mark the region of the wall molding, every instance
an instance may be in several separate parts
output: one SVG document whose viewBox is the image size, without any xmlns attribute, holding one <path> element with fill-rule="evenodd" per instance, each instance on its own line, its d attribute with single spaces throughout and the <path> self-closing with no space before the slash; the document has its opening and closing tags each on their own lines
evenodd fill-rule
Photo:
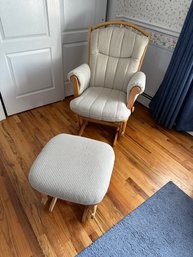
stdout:
<svg viewBox="0 0 193 257">
<path fill-rule="evenodd" d="M 132 18 L 128 16 L 120 14 L 118 15 L 116 15 L 116 19 L 120 19 L 127 20 L 136 24 L 137 25 L 141 26 L 150 30 L 157 31 L 155 32 L 163 33 L 170 36 L 179 37 L 180 31 L 174 30 L 167 27 L 156 24 L 151 22 L 152 23 L 145 21 L 141 20 L 137 18 Z"/>
<path fill-rule="evenodd" d="M 179 32 L 163 27 L 145 22 L 136 18 L 130 18 L 129 16 L 121 15 L 116 15 L 115 19 L 121 20 L 125 20 L 133 23 L 145 29 L 150 32 L 151 37 L 150 39 L 150 43 L 158 47 L 169 50 L 169 51 L 173 52 L 177 42 L 179 34 Z"/>
</svg>

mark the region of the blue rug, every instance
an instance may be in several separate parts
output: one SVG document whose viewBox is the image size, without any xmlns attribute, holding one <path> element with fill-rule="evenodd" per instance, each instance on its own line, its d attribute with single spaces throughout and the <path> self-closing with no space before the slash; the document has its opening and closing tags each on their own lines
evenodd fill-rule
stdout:
<svg viewBox="0 0 193 257">
<path fill-rule="evenodd" d="M 159 257 L 193 257 L 193 200 L 182 191 L 173 183 L 169 182 L 150 198 L 139 207 L 127 216 L 96 241 L 78 255 L 80 257 Z"/>
</svg>

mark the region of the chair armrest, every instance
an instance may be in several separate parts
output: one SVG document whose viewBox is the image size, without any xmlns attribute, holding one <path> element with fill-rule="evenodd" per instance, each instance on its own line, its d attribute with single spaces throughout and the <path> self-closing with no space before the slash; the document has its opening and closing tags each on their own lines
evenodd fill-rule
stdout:
<svg viewBox="0 0 193 257">
<path fill-rule="evenodd" d="M 90 71 L 90 67 L 86 64 L 83 64 L 78 67 L 74 69 L 68 73 L 68 79 L 72 81 L 74 89 L 74 95 L 77 96 L 81 94 L 89 85 L 91 73 Z"/>
<path fill-rule="evenodd" d="M 132 77 L 129 82 L 127 89 L 127 107 L 133 111 L 132 109 L 135 101 L 140 93 L 141 94 L 142 94 L 145 88 L 146 78 L 145 74 L 142 72 L 136 72 Z"/>
</svg>

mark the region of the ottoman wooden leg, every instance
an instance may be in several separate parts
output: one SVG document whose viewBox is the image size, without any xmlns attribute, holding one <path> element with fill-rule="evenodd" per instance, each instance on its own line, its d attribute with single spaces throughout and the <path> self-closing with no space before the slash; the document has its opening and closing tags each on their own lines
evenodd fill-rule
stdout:
<svg viewBox="0 0 193 257">
<path fill-rule="evenodd" d="M 85 222 L 90 212 L 91 212 L 91 218 L 94 219 L 96 214 L 97 206 L 97 205 L 92 206 L 94 205 L 90 206 L 86 206 L 84 210 L 84 212 L 82 218 L 82 222 Z"/>
<path fill-rule="evenodd" d="M 82 121 L 82 124 L 78 134 L 79 136 L 83 136 L 82 135 L 84 131 L 86 126 L 87 126 L 88 122 L 86 121 Z"/>
<path fill-rule="evenodd" d="M 96 212 L 97 208 L 97 205 L 94 205 L 92 209 L 92 211 L 91 218 L 94 219 L 95 219 Z"/>
<path fill-rule="evenodd" d="M 119 133 L 120 128 L 118 127 L 117 127 L 115 136 L 113 144 L 113 147 L 116 145 Z"/>
<path fill-rule="evenodd" d="M 80 115 L 77 115 L 78 119 L 78 124 L 80 130 L 82 123 L 82 119 L 78 116 Z"/>
<path fill-rule="evenodd" d="M 89 213 L 90 206 L 86 206 L 84 210 L 82 218 L 82 222 L 85 222 Z"/>
<path fill-rule="evenodd" d="M 48 196 L 44 194 L 42 194 L 42 197 L 41 202 L 44 206 L 46 204 L 48 200 Z"/>
<path fill-rule="evenodd" d="M 49 211 L 52 212 L 57 200 L 57 198 L 55 197 L 53 197 L 49 207 Z"/>
</svg>

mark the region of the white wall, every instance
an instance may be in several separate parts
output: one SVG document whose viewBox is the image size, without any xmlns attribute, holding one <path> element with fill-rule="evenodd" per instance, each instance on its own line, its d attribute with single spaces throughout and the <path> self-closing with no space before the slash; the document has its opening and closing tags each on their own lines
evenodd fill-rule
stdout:
<svg viewBox="0 0 193 257">
<path fill-rule="evenodd" d="M 146 73 L 147 79 L 145 94 L 139 98 L 138 98 L 140 102 L 147 106 L 157 90 L 158 89 L 166 71 L 174 49 L 180 32 L 185 18 L 191 2 L 191 0 L 183 0 L 185 1 L 177 0 L 137 0 L 139 1 L 131 0 L 108 0 L 108 19 L 122 19 L 127 20 L 136 24 L 142 27 L 147 31 L 151 32 L 151 41 L 143 63 L 142 70 Z"/>
</svg>

